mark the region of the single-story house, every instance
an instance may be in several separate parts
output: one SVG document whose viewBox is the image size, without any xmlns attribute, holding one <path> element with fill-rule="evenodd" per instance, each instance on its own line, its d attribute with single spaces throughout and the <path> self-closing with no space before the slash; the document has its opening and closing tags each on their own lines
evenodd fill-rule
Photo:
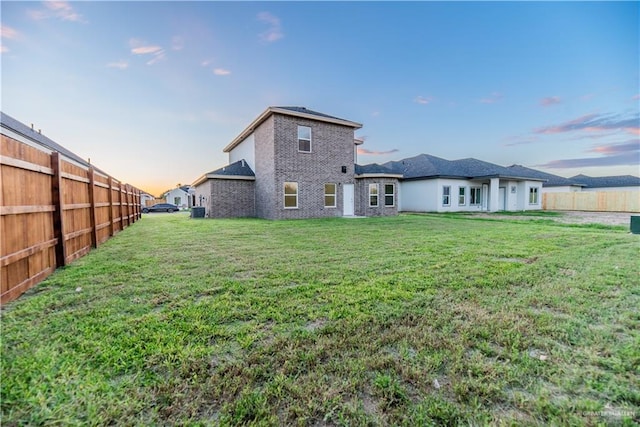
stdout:
<svg viewBox="0 0 640 427">
<path fill-rule="evenodd" d="M 169 203 L 177 205 L 179 208 L 184 209 L 189 208 L 193 206 L 193 195 L 195 192 L 191 186 L 184 185 L 173 189 L 168 191 L 163 194 L 163 198 Z"/>
<path fill-rule="evenodd" d="M 509 168 L 472 158 L 461 159 L 452 161 L 426 154 L 420 155 L 402 160 L 388 162 L 382 165 L 394 173 L 401 175 L 399 196 L 399 211 L 415 212 L 496 211 L 504 210 L 509 211 L 538 210 L 542 208 L 541 197 L 543 178 L 524 177 Z"/>
</svg>

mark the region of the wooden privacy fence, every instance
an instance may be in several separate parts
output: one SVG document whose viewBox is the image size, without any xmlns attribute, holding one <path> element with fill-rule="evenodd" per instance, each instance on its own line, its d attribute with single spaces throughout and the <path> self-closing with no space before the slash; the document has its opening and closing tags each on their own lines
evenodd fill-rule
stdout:
<svg viewBox="0 0 640 427">
<path fill-rule="evenodd" d="M 52 273 L 58 267 L 63 266 L 82 256 L 140 218 L 140 191 L 96 170 L 90 166 L 81 165 L 57 152 L 48 152 L 2 134 L 0 149 L 0 242 L 0 303 L 11 301 Z"/>
<path fill-rule="evenodd" d="M 583 191 L 579 192 L 570 192 L 544 193 L 542 198 L 544 210 L 567 210 L 584 211 L 617 212 L 640 212 L 640 191 Z"/>
</svg>

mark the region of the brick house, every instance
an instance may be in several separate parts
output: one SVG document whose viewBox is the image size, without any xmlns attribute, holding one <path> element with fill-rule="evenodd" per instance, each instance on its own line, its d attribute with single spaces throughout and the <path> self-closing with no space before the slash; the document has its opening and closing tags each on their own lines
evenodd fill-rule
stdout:
<svg viewBox="0 0 640 427">
<path fill-rule="evenodd" d="M 269 107 L 223 149 L 230 156 L 228 165 L 203 175 L 194 182 L 196 206 L 205 206 L 205 216 L 212 218 L 235 217 L 257 217 L 270 219 L 317 218 L 323 217 L 396 215 L 398 211 L 398 181 L 401 176 L 379 165 L 360 166 L 355 164 L 357 146 L 363 142 L 354 138 L 354 132 L 363 126 L 358 123 L 299 107 Z"/>
</svg>

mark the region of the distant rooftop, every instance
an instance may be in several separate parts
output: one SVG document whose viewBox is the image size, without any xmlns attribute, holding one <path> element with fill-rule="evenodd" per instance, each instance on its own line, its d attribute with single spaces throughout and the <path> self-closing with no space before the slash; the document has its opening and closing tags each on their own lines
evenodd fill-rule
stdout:
<svg viewBox="0 0 640 427">
<path fill-rule="evenodd" d="M 513 173 L 523 177 L 528 177 L 546 180 L 543 184 L 543 187 L 570 186 L 576 186 L 580 187 L 583 185 L 575 180 L 566 178 L 556 175 L 525 167 L 521 165 L 514 165 L 507 167 L 514 172 Z"/>
<path fill-rule="evenodd" d="M 610 176 L 598 177 L 592 177 L 580 174 L 570 178 L 569 179 L 583 185 L 588 188 L 620 187 L 640 186 L 640 177 L 629 175 Z"/>
</svg>

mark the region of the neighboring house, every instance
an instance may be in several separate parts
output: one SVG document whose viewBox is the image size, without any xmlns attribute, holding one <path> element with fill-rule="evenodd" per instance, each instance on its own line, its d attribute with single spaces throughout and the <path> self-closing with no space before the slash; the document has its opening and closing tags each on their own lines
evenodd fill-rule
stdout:
<svg viewBox="0 0 640 427">
<path fill-rule="evenodd" d="M 592 177 L 580 174 L 570 178 L 569 179 L 578 183 L 583 186 L 581 191 L 640 191 L 640 177 L 629 175 L 614 176 Z"/>
<path fill-rule="evenodd" d="M 192 207 L 193 197 L 194 191 L 191 186 L 180 186 L 164 193 L 163 196 L 167 203 L 176 204 L 179 208 L 183 209 Z"/>
<path fill-rule="evenodd" d="M 540 179 L 544 180 L 542 190 L 543 193 L 561 192 L 572 192 L 581 191 L 585 185 L 572 178 L 566 178 L 556 175 L 548 173 L 525 167 L 521 165 L 513 165 L 508 167 L 515 174 L 522 177 L 527 177 Z"/>
<path fill-rule="evenodd" d="M 398 210 L 398 175 L 389 170 L 373 172 L 365 168 L 356 170 L 355 160 L 356 146 L 363 142 L 354 138 L 354 132 L 363 126 L 358 123 L 299 107 L 269 107 L 223 149 L 229 156 L 229 165 L 203 175 L 194 182 L 196 204 L 204 206 L 206 217 L 228 217 L 245 216 L 271 219 L 377 215 L 396 215 Z"/>
<path fill-rule="evenodd" d="M 154 196 L 144 192 L 141 192 L 140 195 L 140 203 L 142 208 L 149 205 L 150 201 L 156 200 Z"/>
<path fill-rule="evenodd" d="M 382 165 L 394 173 L 402 176 L 399 192 L 399 210 L 417 212 L 494 211 L 504 210 L 509 211 L 538 210 L 542 208 L 541 198 L 543 178 L 524 177 L 508 168 L 471 158 L 451 161 L 425 154 L 403 160 L 388 162 Z"/>
</svg>

